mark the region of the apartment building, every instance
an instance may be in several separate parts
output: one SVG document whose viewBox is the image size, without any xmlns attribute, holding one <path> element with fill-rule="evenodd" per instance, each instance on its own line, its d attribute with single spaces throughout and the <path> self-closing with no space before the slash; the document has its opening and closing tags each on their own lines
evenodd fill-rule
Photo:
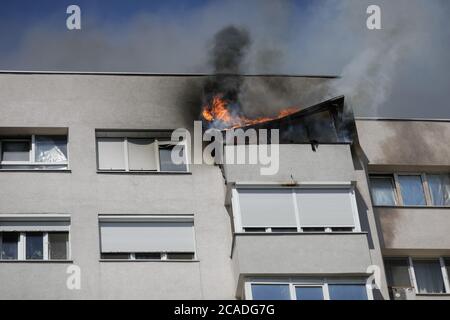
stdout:
<svg viewBox="0 0 450 320">
<path fill-rule="evenodd" d="M 280 129 L 280 164 L 276 175 L 261 175 L 259 164 L 175 164 L 170 155 L 176 143 L 171 138 L 172 131 L 180 127 L 193 131 L 193 124 L 200 116 L 202 86 L 206 75 L 97 74 L 2 72 L 0 76 L 0 272 L 0 299 L 277 299 L 312 300 L 422 299 L 450 297 L 449 275 L 450 239 L 447 231 L 450 226 L 450 149 L 445 138 L 450 136 L 450 122 L 421 120 L 344 119 L 345 96 L 320 102 L 286 119 L 259 125 L 254 128 L 269 126 Z M 325 77 L 267 77 L 274 81 L 288 78 L 293 90 L 302 90 L 331 80 Z M 225 153 L 245 152 L 250 146 L 225 146 Z M 192 146 L 187 144 L 180 150 L 183 157 L 192 153 Z M 243 81 L 253 82 L 258 76 L 247 76 Z"/>
</svg>

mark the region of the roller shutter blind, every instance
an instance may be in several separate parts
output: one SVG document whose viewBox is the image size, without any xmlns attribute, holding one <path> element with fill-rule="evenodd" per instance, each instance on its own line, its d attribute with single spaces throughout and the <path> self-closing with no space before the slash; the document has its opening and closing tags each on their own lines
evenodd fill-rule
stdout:
<svg viewBox="0 0 450 320">
<path fill-rule="evenodd" d="M 297 225 L 296 221 L 293 196 L 291 190 L 263 189 L 238 189 L 242 227 L 296 227 Z"/>
<path fill-rule="evenodd" d="M 128 146 L 129 168 L 131 170 L 146 170 L 150 171 L 152 170 L 157 171 L 156 148 L 156 143 L 151 139 L 132 139 L 128 138 Z"/>
<path fill-rule="evenodd" d="M 352 199 L 351 189 L 300 189 L 296 191 L 296 197 L 299 214 L 300 223 L 302 227 L 354 227 L 355 225 L 353 214 Z"/>
<path fill-rule="evenodd" d="M 3 221 L 0 220 L 0 232 L 32 232 L 34 231 L 39 232 L 62 231 L 69 231 L 70 224 L 70 220 L 64 221 L 24 221 L 20 220 L 16 221 L 13 220 Z"/>
<path fill-rule="evenodd" d="M 100 170 L 125 170 L 124 142 L 124 138 L 97 138 L 98 158 L 98 165 Z"/>
<path fill-rule="evenodd" d="M 195 252 L 193 222 L 104 222 L 100 221 L 101 245 L 101 251 L 104 253 L 112 252 L 116 253 L 127 252 Z"/>
</svg>

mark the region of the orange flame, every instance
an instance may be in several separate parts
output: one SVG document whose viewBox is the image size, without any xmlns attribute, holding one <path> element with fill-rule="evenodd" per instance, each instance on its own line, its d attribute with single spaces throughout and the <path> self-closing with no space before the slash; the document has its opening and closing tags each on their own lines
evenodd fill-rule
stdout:
<svg viewBox="0 0 450 320">
<path fill-rule="evenodd" d="M 299 111 L 299 108 L 293 107 L 286 108 L 281 110 L 276 117 L 262 117 L 251 119 L 241 115 L 233 115 L 228 109 L 227 102 L 218 95 L 213 97 L 211 104 L 203 106 L 202 115 L 205 120 L 209 122 L 218 121 L 224 126 L 228 128 L 235 128 L 267 122 L 268 121 L 282 118 Z"/>
</svg>

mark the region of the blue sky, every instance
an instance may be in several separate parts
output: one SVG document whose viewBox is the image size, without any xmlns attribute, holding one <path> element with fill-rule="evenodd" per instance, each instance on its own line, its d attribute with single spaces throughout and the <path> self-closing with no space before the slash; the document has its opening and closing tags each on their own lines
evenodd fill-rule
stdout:
<svg viewBox="0 0 450 320">
<path fill-rule="evenodd" d="M 447 25 L 450 14 L 450 1 L 446 0 L 209 0 L 38 0 L 2 0 L 0 6 L 0 69 L 13 70 L 106 71 L 181 73 L 201 73 L 212 72 L 209 52 L 213 36 L 223 28 L 232 25 L 248 30 L 251 37 L 251 44 L 241 69 L 243 73 L 265 73 L 342 75 L 342 80 L 334 89 L 354 99 L 364 107 L 362 114 L 371 115 L 396 116 L 406 114 L 411 117 L 439 117 L 450 118 L 450 108 L 445 104 L 447 91 L 450 86 L 450 30 Z M 369 32 L 365 26 L 367 15 L 365 11 L 369 4 L 378 4 L 382 10 L 383 30 Z M 82 31 L 70 31 L 66 29 L 66 7 L 71 4 L 80 5 L 82 12 Z"/>
</svg>

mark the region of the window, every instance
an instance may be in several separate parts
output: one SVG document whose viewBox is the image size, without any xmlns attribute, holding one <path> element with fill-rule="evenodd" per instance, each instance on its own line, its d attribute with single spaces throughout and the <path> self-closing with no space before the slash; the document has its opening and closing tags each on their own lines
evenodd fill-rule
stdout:
<svg viewBox="0 0 450 320">
<path fill-rule="evenodd" d="M 151 137 L 151 133 L 146 132 L 122 133 L 117 133 L 112 137 L 107 133 L 98 131 L 97 135 L 98 171 L 114 171 L 137 172 L 188 172 L 187 161 L 187 155 L 185 151 L 186 146 L 179 146 L 175 148 L 177 142 L 168 141 L 168 138 L 159 138 Z M 172 150 L 178 158 L 183 162 L 179 164 L 172 161 Z M 142 135 L 150 136 L 143 138 Z M 115 137 L 118 135 L 127 135 L 121 136 Z"/>
<path fill-rule="evenodd" d="M 27 232 L 26 234 L 25 232 L 26 246 L 26 259 L 29 260 L 43 260 L 44 254 L 44 245 L 43 240 L 44 234 L 41 232 Z"/>
<path fill-rule="evenodd" d="M 127 139 L 128 143 L 128 155 L 129 169 L 137 171 L 146 171 L 144 170 L 153 171 L 157 171 L 157 161 L 155 155 L 157 142 L 153 140 L 149 139 Z"/>
<path fill-rule="evenodd" d="M 324 300 L 323 291 L 322 287 L 320 286 L 315 287 L 313 286 L 299 286 L 295 287 L 296 296 L 296 300 Z"/>
<path fill-rule="evenodd" d="M 36 147 L 35 161 L 39 163 L 62 163 L 67 162 L 67 137 L 63 136 L 35 136 L 35 149 Z"/>
<path fill-rule="evenodd" d="M 0 166 L 1 169 L 45 169 L 47 170 L 68 169 L 67 146 L 67 136 L 35 135 L 22 137 L 6 137 L 0 138 L 1 161 Z"/>
<path fill-rule="evenodd" d="M 330 300 L 367 300 L 367 290 L 365 284 L 328 284 Z"/>
<path fill-rule="evenodd" d="M 450 276 L 450 258 L 445 258 L 444 260 L 444 264 L 446 268 L 447 276 L 448 279 Z"/>
<path fill-rule="evenodd" d="M 1 251 L 0 260 L 65 260 L 69 259 L 69 235 L 70 217 L 63 215 L 33 215 L 0 215 L 0 245 Z"/>
<path fill-rule="evenodd" d="M 67 259 L 68 255 L 69 248 L 68 247 L 69 241 L 67 232 L 55 232 L 51 233 L 48 233 L 49 249 L 49 259 L 54 260 L 63 260 Z"/>
<path fill-rule="evenodd" d="M 234 189 L 232 199 L 235 227 L 236 232 L 282 232 L 286 233 L 293 232 L 351 232 L 359 229 L 359 225 L 353 189 L 349 187 L 308 188 L 242 188 Z"/>
<path fill-rule="evenodd" d="M 302 279 L 298 281 L 294 279 L 287 281 L 280 280 L 278 281 L 254 280 L 246 282 L 245 287 L 245 295 L 247 299 L 256 300 L 364 300 L 373 299 L 370 290 L 367 289 L 364 279 L 336 280 L 332 278 L 327 278 L 323 279 Z"/>
<path fill-rule="evenodd" d="M 105 259 L 122 260 L 126 260 L 130 259 L 130 254 L 126 253 L 113 253 L 110 252 L 106 253 L 101 253 L 101 259 Z"/>
<path fill-rule="evenodd" d="M 161 260 L 162 255 L 159 251 L 158 253 L 135 253 L 135 259 L 140 260 Z"/>
<path fill-rule="evenodd" d="M 165 143 L 160 143 L 159 146 L 160 171 L 177 172 L 186 172 L 187 168 L 186 163 L 176 164 L 172 161 L 172 152 L 175 152 L 174 147 L 174 145 Z M 184 148 L 179 149 L 179 157 L 185 158 L 184 157 Z"/>
<path fill-rule="evenodd" d="M 379 176 L 373 176 L 370 178 L 370 182 L 372 190 L 372 194 L 373 200 L 375 205 L 380 206 L 393 206 L 396 204 L 394 186 L 394 181 L 392 177 L 386 176 L 387 177 Z"/>
<path fill-rule="evenodd" d="M 1 246 L 0 257 L 1 260 L 17 260 L 18 258 L 19 233 L 17 232 L 3 232 L 5 233 L 0 233 L 0 242 Z"/>
<path fill-rule="evenodd" d="M 31 145 L 30 140 L 2 140 L 2 161 L 24 161 L 28 162 L 30 159 Z"/>
<path fill-rule="evenodd" d="M 385 261 L 386 273 L 389 288 L 415 287 L 416 294 L 450 294 L 449 271 L 449 261 L 445 258 L 440 257 L 434 258 L 409 258 L 390 258 Z"/>
<path fill-rule="evenodd" d="M 97 139 L 98 157 L 98 166 L 99 170 L 125 170 L 124 142 L 123 139 L 111 138 L 103 138 L 101 139 Z"/>
<path fill-rule="evenodd" d="M 397 259 L 389 259 L 385 261 L 386 274 L 387 278 L 388 286 L 391 287 L 411 287 L 411 284 L 409 270 L 409 263 L 407 258 L 401 258 Z"/>
<path fill-rule="evenodd" d="M 315 189 L 301 189 L 295 190 L 297 204 L 299 215 L 300 223 L 302 227 L 308 227 L 312 228 L 317 227 L 351 227 L 351 228 L 355 227 L 355 219 L 354 214 L 355 212 L 353 200 L 354 200 L 351 190 L 347 189 L 333 189 L 317 188 Z"/>
<path fill-rule="evenodd" d="M 195 257 L 194 253 L 186 252 L 178 252 L 180 253 L 174 252 L 168 252 L 166 256 L 166 259 L 171 260 L 193 260 Z"/>
<path fill-rule="evenodd" d="M 239 191 L 239 201 L 241 216 L 241 220 L 242 226 L 246 228 L 255 227 L 297 227 L 294 204 L 292 196 L 292 190 L 288 189 L 243 189 Z"/>
<path fill-rule="evenodd" d="M 450 206 L 450 174 L 423 174 L 404 174 L 382 175 L 370 175 L 370 181 L 372 198 L 374 206 L 392 206 L 396 205 L 405 206 Z"/>
<path fill-rule="evenodd" d="M 422 179 L 420 175 L 399 175 L 398 177 L 403 203 L 403 205 L 408 206 L 416 206 L 414 205 L 421 206 L 426 205 Z"/>
<path fill-rule="evenodd" d="M 442 174 L 438 175 L 427 175 L 428 181 L 432 202 L 434 206 L 450 206 L 450 176 L 447 174 Z"/>
<path fill-rule="evenodd" d="M 152 260 L 195 260 L 195 247 L 193 216 L 114 216 L 99 215 L 101 250 L 101 259 Z"/>
<path fill-rule="evenodd" d="M 290 290 L 288 284 L 253 284 L 252 287 L 252 294 L 253 300 L 290 300 Z"/>
<path fill-rule="evenodd" d="M 413 266 L 416 280 L 417 284 L 417 289 L 418 293 L 423 294 L 436 294 L 445 293 L 445 286 L 442 272 L 440 262 L 439 260 L 413 260 Z"/>
</svg>

